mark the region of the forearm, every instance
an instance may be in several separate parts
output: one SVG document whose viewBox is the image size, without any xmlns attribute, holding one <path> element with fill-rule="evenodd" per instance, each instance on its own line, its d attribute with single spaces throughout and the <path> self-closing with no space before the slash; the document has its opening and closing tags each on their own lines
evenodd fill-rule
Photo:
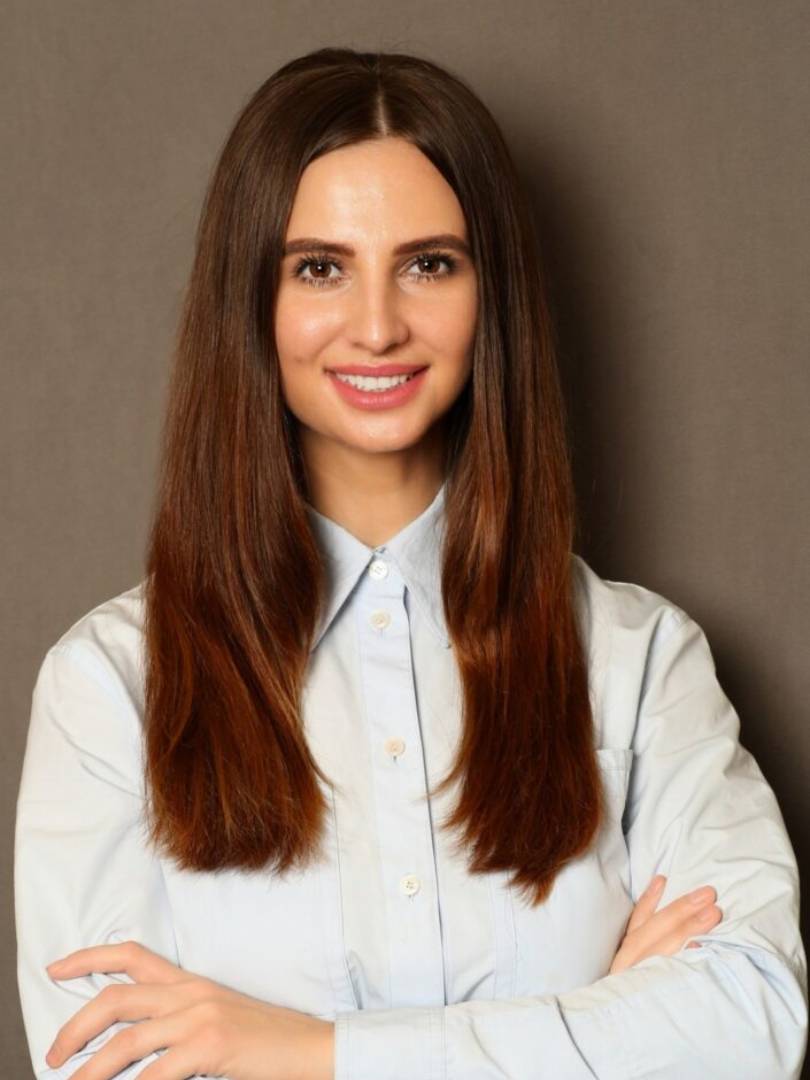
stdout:
<svg viewBox="0 0 810 1080">
<path fill-rule="evenodd" d="M 685 1076 L 710 1076 L 715 1080 L 797 1080 L 805 1050 L 807 1017 L 803 978 L 779 955 L 735 947 L 694 950 L 676 958 L 654 957 L 635 967 L 565 994 L 487 1001 L 475 1000 L 444 1006 L 338 1013 L 338 1045 L 336 1080 L 401 1080 L 413 1076 L 459 1080 L 515 1080 L 529 1076 L 550 1080 L 639 1080 L 645 1077 L 678 1080 Z"/>
<path fill-rule="evenodd" d="M 306 1080 L 334 1080 L 335 1074 L 335 1024 L 328 1021 L 321 1021 L 322 1029 L 318 1034 L 311 1063 L 306 1073 Z"/>
</svg>

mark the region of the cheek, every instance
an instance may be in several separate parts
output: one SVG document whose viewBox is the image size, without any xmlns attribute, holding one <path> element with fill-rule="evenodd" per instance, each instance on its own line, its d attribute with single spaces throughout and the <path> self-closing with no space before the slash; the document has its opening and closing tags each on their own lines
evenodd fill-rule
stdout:
<svg viewBox="0 0 810 1080">
<path fill-rule="evenodd" d="M 275 341 L 278 358 L 282 391 L 291 408 L 310 399 L 316 379 L 323 378 L 322 357 L 326 355 L 330 338 L 330 329 L 323 319 L 301 311 L 295 311 L 293 304 L 279 310 L 275 325 Z"/>
<path fill-rule="evenodd" d="M 305 363 L 315 357 L 328 341 L 335 329 L 336 317 L 334 312 L 330 313 L 325 306 L 314 305 L 304 297 L 282 292 L 279 296 L 276 308 L 274 327 L 276 345 L 282 361 Z"/>
<path fill-rule="evenodd" d="M 293 355 L 281 360 L 279 367 L 282 397 L 286 405 L 299 421 L 309 426 L 317 422 L 318 408 L 320 396 L 315 390 L 315 380 L 322 376 L 313 365 L 304 359 Z"/>
<path fill-rule="evenodd" d="M 429 342 L 436 354 L 456 362 L 460 366 L 466 364 L 474 338 L 477 309 L 476 296 L 474 290 L 464 289 L 442 298 L 442 303 L 431 307 L 420 321 L 419 331 L 424 340 Z"/>
</svg>

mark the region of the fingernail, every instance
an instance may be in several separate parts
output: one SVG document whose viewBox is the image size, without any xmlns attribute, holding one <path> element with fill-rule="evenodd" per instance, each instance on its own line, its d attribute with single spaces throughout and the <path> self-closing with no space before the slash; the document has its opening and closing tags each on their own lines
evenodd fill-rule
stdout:
<svg viewBox="0 0 810 1080">
<path fill-rule="evenodd" d="M 648 892 L 652 894 L 660 891 L 667 879 L 662 875 L 657 875 L 653 880 L 649 887 Z"/>
</svg>

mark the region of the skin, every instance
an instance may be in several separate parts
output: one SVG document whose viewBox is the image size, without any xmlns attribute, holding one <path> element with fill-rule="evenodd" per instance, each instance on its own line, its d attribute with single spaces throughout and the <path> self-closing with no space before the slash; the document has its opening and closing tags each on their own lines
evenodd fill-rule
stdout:
<svg viewBox="0 0 810 1080">
<path fill-rule="evenodd" d="M 45 1060 L 50 1067 L 58 1067 L 100 1033 L 120 1021 L 128 1022 L 72 1074 L 75 1080 L 110 1080 L 133 1061 L 140 1061 L 156 1051 L 166 1051 L 138 1075 L 145 1080 L 184 1080 L 193 1075 L 227 1076 L 232 1080 L 332 1080 L 334 1073 L 334 1025 L 303 1013 L 265 1002 L 178 967 L 136 941 L 81 949 L 48 966 L 48 975 L 57 982 L 98 972 L 127 974 L 132 983 L 110 982 L 61 1027 Z"/>
<path fill-rule="evenodd" d="M 713 886 L 703 886 L 672 901 L 658 912 L 656 908 L 667 881 L 665 875 L 656 875 L 635 906 L 629 918 L 624 937 L 610 967 L 609 974 L 620 972 L 649 956 L 657 955 L 670 956 L 684 948 L 699 948 L 702 943 L 688 940 L 696 935 L 709 933 L 722 919 L 722 913 L 716 904 L 717 894 Z"/>
<path fill-rule="evenodd" d="M 326 254 L 331 261 L 311 263 L 295 276 L 301 252 L 283 257 L 275 311 L 275 332 L 284 400 L 297 421 L 312 505 L 371 547 L 385 543 L 429 504 L 442 482 L 441 457 L 444 434 L 442 419 L 469 379 L 478 298 L 475 268 L 469 255 L 436 244 L 421 249 L 449 251 L 456 263 L 454 271 L 441 259 L 393 252 L 401 243 L 447 233 L 469 242 L 463 211 L 453 190 L 429 160 L 407 140 L 389 137 L 341 148 L 312 161 L 302 175 L 287 228 L 285 243 L 311 237 L 347 244 L 355 251 L 353 257 L 310 246 L 308 253 Z M 337 391 L 325 369 L 351 362 L 370 366 L 396 362 L 429 365 L 423 386 L 412 400 L 392 408 L 368 411 L 347 403 Z"/>
</svg>

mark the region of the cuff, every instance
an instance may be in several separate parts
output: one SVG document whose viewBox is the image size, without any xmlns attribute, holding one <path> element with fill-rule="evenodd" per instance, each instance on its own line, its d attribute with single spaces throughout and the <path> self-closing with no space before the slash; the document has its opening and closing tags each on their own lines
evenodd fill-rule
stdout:
<svg viewBox="0 0 810 1080">
<path fill-rule="evenodd" d="M 363 1010 L 338 1013 L 335 1017 L 335 1080 L 399 1080 L 405 1076 L 426 1080 L 444 1080 L 444 1028 L 445 1006 L 433 1007 L 406 1007 L 394 1009 Z"/>
</svg>

